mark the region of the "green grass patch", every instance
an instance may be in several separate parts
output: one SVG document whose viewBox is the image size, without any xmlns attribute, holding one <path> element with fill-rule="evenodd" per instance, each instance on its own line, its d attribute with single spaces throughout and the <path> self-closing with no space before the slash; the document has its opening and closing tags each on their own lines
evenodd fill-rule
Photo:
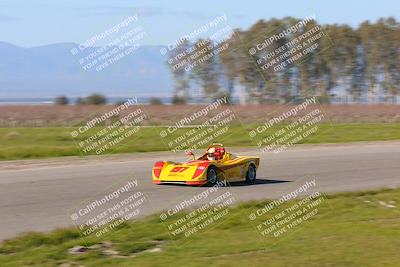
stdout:
<svg viewBox="0 0 400 267">
<path fill-rule="evenodd" d="M 229 215 L 218 224 L 188 238 L 182 237 L 172 240 L 156 215 L 124 224 L 122 228 L 113 231 L 101 240 L 87 239 L 85 244 L 75 229 L 62 229 L 47 233 L 31 233 L 7 241 L 0 245 L 0 266 L 57 266 L 66 262 L 74 266 L 186 266 L 278 266 L 398 266 L 398 250 L 400 246 L 400 189 L 330 195 L 319 208 L 318 214 L 287 232 L 284 237 L 276 239 L 263 238 L 248 219 L 248 214 L 269 202 L 265 201 L 260 203 L 250 202 L 232 208 Z M 76 245 L 91 245 L 110 240 L 114 249 L 122 255 L 132 255 L 136 252 L 135 257 L 115 258 L 106 255 L 99 250 L 91 250 L 81 255 L 70 255 L 67 250 Z M 145 251 L 160 244 L 161 251 L 151 253 Z M 286 205 L 277 208 L 276 213 L 282 211 Z M 392 203 L 393 208 L 381 203 Z"/>
<path fill-rule="evenodd" d="M 84 154 L 77 144 L 94 134 L 103 128 L 94 128 L 89 132 L 81 135 L 73 140 L 70 133 L 78 128 L 68 128 L 56 127 L 54 128 L 0 128 L 0 160 L 22 159 L 52 157 L 67 156 L 74 156 L 96 154 L 96 148 Z M 363 141 L 400 140 L 400 124 L 319 124 L 317 132 L 300 141 L 299 143 L 337 143 Z M 161 139 L 160 134 L 161 128 L 142 128 L 136 133 L 124 139 L 101 154 L 141 152 L 170 150 L 167 144 L 173 138 Z M 239 125 L 231 125 L 228 132 L 211 141 L 224 143 L 227 146 L 256 146 L 258 138 L 267 137 L 280 129 L 282 125 L 271 127 L 255 140 L 250 139 L 248 132 L 254 127 L 250 125 L 243 126 Z M 188 129 L 180 129 L 174 133 L 174 136 L 178 136 L 188 131 Z"/>
</svg>

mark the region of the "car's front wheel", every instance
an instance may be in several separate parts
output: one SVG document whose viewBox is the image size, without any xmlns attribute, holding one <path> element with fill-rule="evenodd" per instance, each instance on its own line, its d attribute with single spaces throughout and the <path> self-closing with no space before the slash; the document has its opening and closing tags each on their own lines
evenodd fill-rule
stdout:
<svg viewBox="0 0 400 267">
<path fill-rule="evenodd" d="M 215 185 L 218 181 L 218 176 L 216 168 L 212 167 L 210 167 L 207 172 L 207 180 L 208 184 L 212 186 L 213 185 Z"/>
<path fill-rule="evenodd" d="M 253 184 L 255 182 L 256 178 L 256 169 L 254 165 L 252 164 L 250 164 L 246 173 L 246 183 L 251 184 Z"/>
</svg>

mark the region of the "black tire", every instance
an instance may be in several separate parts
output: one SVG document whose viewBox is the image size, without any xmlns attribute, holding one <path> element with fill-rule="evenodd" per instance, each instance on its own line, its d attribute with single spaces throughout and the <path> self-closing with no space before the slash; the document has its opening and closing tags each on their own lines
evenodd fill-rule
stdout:
<svg viewBox="0 0 400 267">
<path fill-rule="evenodd" d="M 256 168 L 254 164 L 250 164 L 246 173 L 246 183 L 249 184 L 253 184 L 256 180 Z"/>
<path fill-rule="evenodd" d="M 207 184 L 211 186 L 215 185 L 219 181 L 218 178 L 218 173 L 216 168 L 212 166 L 208 168 L 207 173 Z"/>
</svg>

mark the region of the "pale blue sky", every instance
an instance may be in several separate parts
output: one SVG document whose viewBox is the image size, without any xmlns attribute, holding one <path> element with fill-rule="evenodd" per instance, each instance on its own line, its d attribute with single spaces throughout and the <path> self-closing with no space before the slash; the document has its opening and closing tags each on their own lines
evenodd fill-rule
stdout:
<svg viewBox="0 0 400 267">
<path fill-rule="evenodd" d="M 259 19 L 280 18 L 286 16 L 303 17 L 315 14 L 319 23 L 345 23 L 355 26 L 365 20 L 374 21 L 378 18 L 392 16 L 399 20 L 400 8 L 400 2 L 395 0 L 365 1 L 358 0 L 306 1 L 297 0 L 287 1 L 227 1 L 223 0 L 181 1 L 160 1 L 152 0 L 140 1 L 118 0 L 113 1 L 95 0 L 0 0 L 0 40 L 25 47 L 35 46 L 61 42 L 82 42 L 91 36 L 118 23 L 130 14 L 138 13 L 142 24 L 147 32 L 146 44 L 159 45 L 166 44 L 202 25 L 211 19 L 222 14 L 227 14 L 228 24 L 233 27 L 247 28 Z"/>
</svg>

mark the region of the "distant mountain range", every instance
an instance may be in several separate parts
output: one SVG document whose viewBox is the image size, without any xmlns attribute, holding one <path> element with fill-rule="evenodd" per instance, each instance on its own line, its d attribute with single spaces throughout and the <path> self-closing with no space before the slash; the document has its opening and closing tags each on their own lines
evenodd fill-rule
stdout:
<svg viewBox="0 0 400 267">
<path fill-rule="evenodd" d="M 84 70 L 79 62 L 81 54 L 73 56 L 70 51 L 79 45 L 72 43 L 62 43 L 30 48 L 23 48 L 8 43 L 0 42 L 0 98 L 54 97 L 62 94 L 68 96 L 85 96 L 94 92 L 102 93 L 108 96 L 147 96 L 152 94 L 167 96 L 171 94 L 173 86 L 172 76 L 165 62 L 165 56 L 160 55 L 160 46 L 141 46 L 135 51 L 103 70 L 98 72 L 94 69 Z M 86 55 L 99 48 L 85 49 Z"/>
</svg>

